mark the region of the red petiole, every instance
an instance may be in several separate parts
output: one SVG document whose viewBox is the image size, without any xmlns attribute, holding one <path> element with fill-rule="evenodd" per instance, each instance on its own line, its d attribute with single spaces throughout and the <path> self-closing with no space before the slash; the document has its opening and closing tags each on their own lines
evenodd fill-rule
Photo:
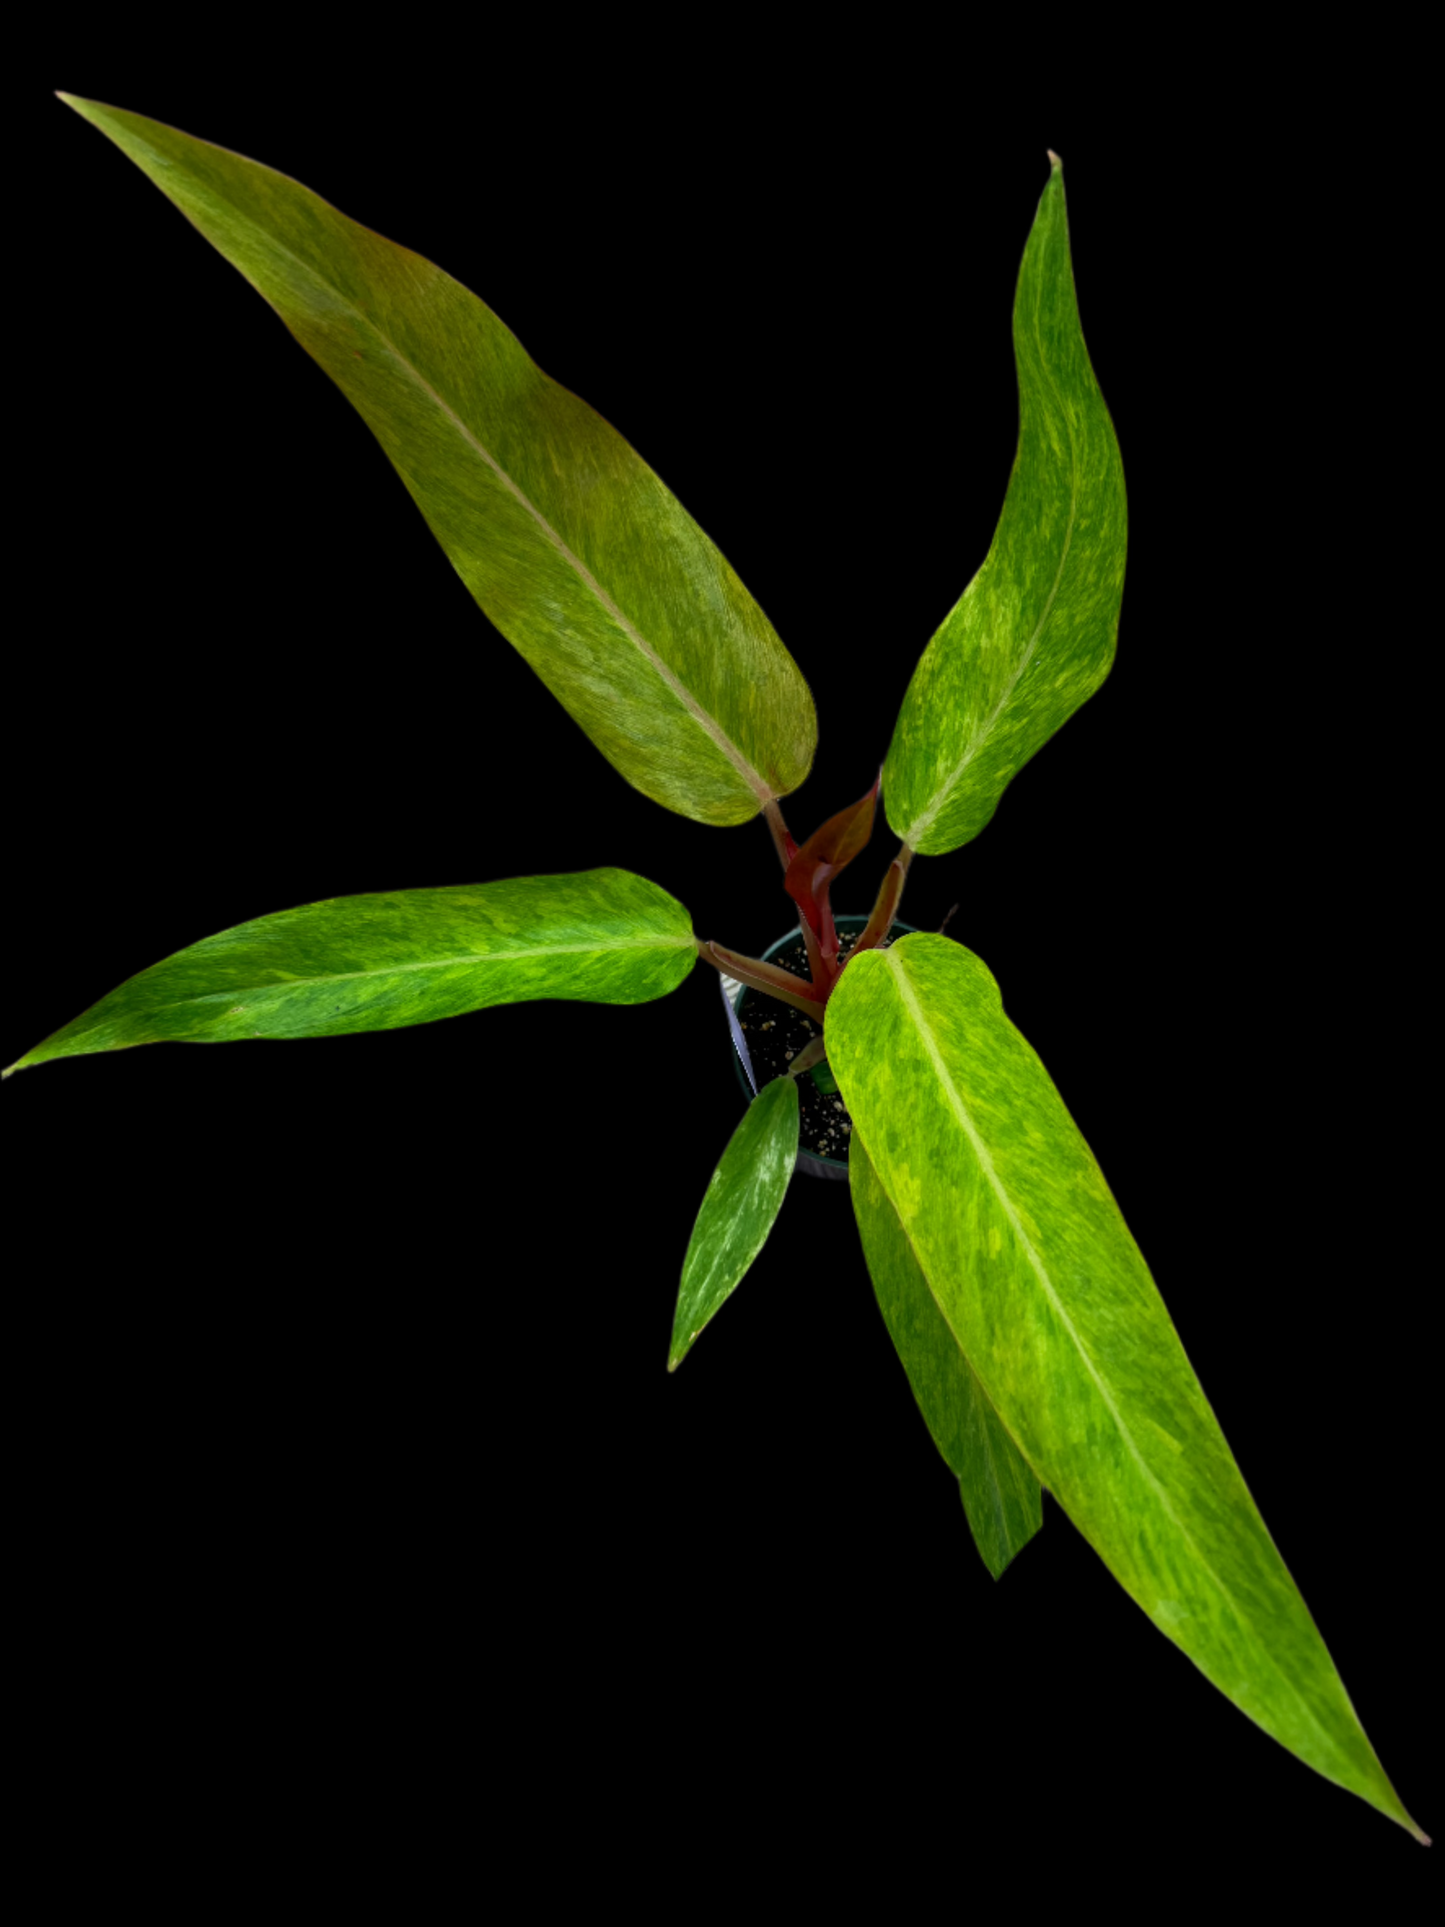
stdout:
<svg viewBox="0 0 1445 1927">
<path fill-rule="evenodd" d="M 784 888 L 799 908 L 801 933 L 809 965 L 810 981 L 780 966 L 734 952 L 714 942 L 697 941 L 700 956 L 722 972 L 805 1013 L 822 1026 L 826 1004 L 848 959 L 838 960 L 839 941 L 830 896 L 831 883 L 866 846 L 871 836 L 882 774 L 861 800 L 831 817 L 799 847 L 789 832 L 775 800 L 765 806 L 764 815 L 784 872 Z M 893 924 L 913 852 L 904 842 L 884 878 L 867 925 L 848 955 L 882 944 Z M 824 1055 L 818 1039 L 817 1057 Z"/>
</svg>

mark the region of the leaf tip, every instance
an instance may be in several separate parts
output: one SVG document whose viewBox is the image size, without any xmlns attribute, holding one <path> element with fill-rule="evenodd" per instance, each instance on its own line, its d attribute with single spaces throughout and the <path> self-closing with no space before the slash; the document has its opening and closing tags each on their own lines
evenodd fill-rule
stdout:
<svg viewBox="0 0 1445 1927">
<path fill-rule="evenodd" d="M 1060 156 L 1052 150 L 1046 150 L 1051 169 L 1055 172 L 1061 172 L 1062 168 L 1062 162 Z"/>
</svg>

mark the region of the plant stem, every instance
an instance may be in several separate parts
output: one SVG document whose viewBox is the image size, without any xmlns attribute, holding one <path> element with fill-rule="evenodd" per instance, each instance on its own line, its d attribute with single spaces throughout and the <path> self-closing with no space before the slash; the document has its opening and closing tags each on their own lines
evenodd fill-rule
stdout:
<svg viewBox="0 0 1445 1927">
<path fill-rule="evenodd" d="M 809 1042 L 795 1057 L 784 1074 L 793 1078 L 806 1071 L 825 1059 L 826 1053 L 826 1038 L 821 1033 Z"/>
<path fill-rule="evenodd" d="M 836 960 L 826 963 L 818 941 L 804 914 L 800 919 L 800 929 L 809 964 L 812 980 L 820 995 L 825 997 L 829 994 L 838 974 Z"/>
<path fill-rule="evenodd" d="M 866 949 L 879 946 L 885 941 L 896 915 L 908 869 L 914 853 L 907 843 L 903 842 L 883 881 L 867 925 L 850 953 L 850 957 Z"/>
<path fill-rule="evenodd" d="M 732 952 L 713 942 L 695 939 L 699 956 L 719 971 L 763 993 L 795 1007 L 821 1025 L 825 998 L 819 995 L 809 996 L 807 982 L 779 966 Z"/>
<path fill-rule="evenodd" d="M 785 871 L 797 847 L 788 831 L 776 799 L 765 804 L 763 812 L 782 866 Z"/>
</svg>

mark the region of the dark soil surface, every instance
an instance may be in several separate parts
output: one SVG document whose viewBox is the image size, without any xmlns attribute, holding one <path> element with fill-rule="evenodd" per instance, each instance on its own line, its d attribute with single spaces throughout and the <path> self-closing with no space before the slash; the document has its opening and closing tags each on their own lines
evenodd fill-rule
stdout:
<svg viewBox="0 0 1445 1927">
<path fill-rule="evenodd" d="M 786 1072 L 792 1060 L 817 1034 L 817 1026 L 799 1011 L 748 986 L 740 997 L 737 1015 L 747 1043 L 758 1088 Z M 797 1078 L 800 1101 L 800 1150 L 846 1165 L 852 1124 L 840 1094 L 822 1092 L 809 1072 Z M 773 954 L 770 960 L 808 982 L 809 974 L 802 938 Z M 840 933 L 839 956 L 846 957 L 860 933 Z"/>
</svg>

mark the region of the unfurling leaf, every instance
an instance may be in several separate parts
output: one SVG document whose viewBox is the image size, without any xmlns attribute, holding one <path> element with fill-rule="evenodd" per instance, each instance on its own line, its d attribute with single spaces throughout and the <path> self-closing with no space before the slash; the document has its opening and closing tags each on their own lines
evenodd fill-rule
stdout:
<svg viewBox="0 0 1445 1927">
<path fill-rule="evenodd" d="M 1319 1772 L 1417 1833 L 1366 1738 L 1323 1641 L 1252 1500 L 1151 1277 L 1098 1167 L 1035 1053 L 1004 1015 L 997 986 L 980 959 L 946 937 L 918 933 L 849 962 L 828 1007 L 829 1055 L 849 1110 L 938 1308 L 1021 1455 L 1143 1610 L 1251 1718 Z"/>
<path fill-rule="evenodd" d="M 929 1288 L 894 1207 L 883 1190 L 856 1126 L 849 1145 L 849 1178 L 860 1235 L 879 1306 L 931 1436 L 956 1479 L 974 1543 L 995 1580 L 1043 1525 L 1041 1488 L 987 1398 Z"/>
<path fill-rule="evenodd" d="M 797 1085 L 790 1077 L 780 1077 L 766 1084 L 751 1104 L 725 1150 L 706 1191 L 686 1253 L 669 1355 L 669 1370 L 675 1370 L 701 1332 L 749 1270 L 765 1242 L 780 1209 L 796 1163 L 800 1116 Z"/>
<path fill-rule="evenodd" d="M 1019 443 L 1003 511 L 986 560 L 929 644 L 906 693 L 884 767 L 885 805 L 889 825 L 913 849 L 934 855 L 956 849 L 985 827 L 1012 776 L 1101 684 L 1113 659 L 1125 566 L 1126 508 L 1123 472 L 1114 431 L 1084 345 L 1073 282 L 1061 168 L 1056 158 L 1021 263 L 1013 320 L 1020 417 Z"/>
<path fill-rule="evenodd" d="M 363 415 L 473 597 L 626 780 L 668 808 L 709 824 L 739 824 L 804 780 L 817 739 L 813 700 L 796 665 L 729 564 L 668 489 L 608 422 L 541 371 L 488 306 L 429 261 L 356 223 L 286 175 L 136 114 L 61 95 L 128 155 L 262 295 Z"/>
<path fill-rule="evenodd" d="M 835 878 L 866 846 L 872 831 L 878 788 L 877 782 L 863 798 L 828 819 L 793 855 L 784 874 L 784 887 L 802 911 L 806 926 L 819 938 L 824 958 L 836 955 L 837 941 L 829 905 L 829 887 Z"/>
<path fill-rule="evenodd" d="M 259 1037 L 289 1039 L 392 1029 L 499 1005 L 546 998 L 632 1005 L 668 994 L 688 975 L 697 955 L 687 911 L 660 887 L 622 869 L 600 868 L 588 872 L 335 898 L 258 918 L 198 942 L 139 973 L 22 1057 L 10 1071 L 62 1057 L 160 1041 L 220 1042 Z"/>
</svg>

